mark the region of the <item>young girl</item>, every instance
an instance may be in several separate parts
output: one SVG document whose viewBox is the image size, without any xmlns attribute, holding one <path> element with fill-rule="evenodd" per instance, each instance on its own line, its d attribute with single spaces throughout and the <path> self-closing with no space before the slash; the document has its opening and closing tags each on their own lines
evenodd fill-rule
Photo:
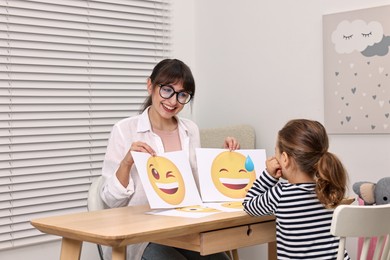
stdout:
<svg viewBox="0 0 390 260">
<path fill-rule="evenodd" d="M 344 197 L 346 190 L 347 174 L 342 164 L 336 156 L 328 151 L 328 138 L 325 128 L 319 122 L 304 119 L 290 120 L 279 132 L 275 150 L 275 156 L 266 160 L 266 169 L 253 185 L 249 191 L 243 203 L 245 211 L 249 214 L 255 216 L 274 214 L 276 218 L 277 254 L 279 259 L 336 259 L 339 239 L 330 234 L 330 227 L 334 208 L 339 205 Z M 278 182 L 281 177 L 288 182 Z M 345 252 L 345 260 L 350 258 Z"/>
<path fill-rule="evenodd" d="M 192 100 L 195 93 L 195 83 L 190 68 L 181 61 L 176 59 L 164 59 L 156 65 L 147 81 L 147 90 L 149 94 L 141 114 L 136 116 L 123 119 L 114 125 L 108 144 L 102 170 L 102 174 L 105 180 L 101 193 L 101 197 L 107 206 L 111 208 L 133 205 L 140 205 L 149 204 L 130 151 L 145 152 L 154 155 L 159 153 L 182 150 L 187 153 L 196 181 L 198 177 L 196 167 L 195 148 L 200 147 L 199 129 L 194 122 L 177 116 L 186 104 Z M 229 259 L 225 253 L 202 257 L 196 252 L 169 247 L 152 243 L 142 243 L 127 246 L 127 259 L 137 260 L 142 259 L 176 260 L 197 259 Z M 240 148 L 236 138 L 226 137 L 223 147 L 232 150 Z M 109 248 L 104 255 L 106 260 L 111 259 L 111 253 Z"/>
</svg>

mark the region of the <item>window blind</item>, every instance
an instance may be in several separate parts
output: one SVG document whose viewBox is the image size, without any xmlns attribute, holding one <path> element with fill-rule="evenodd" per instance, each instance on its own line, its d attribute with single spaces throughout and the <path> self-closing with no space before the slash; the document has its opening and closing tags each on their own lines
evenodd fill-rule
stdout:
<svg viewBox="0 0 390 260">
<path fill-rule="evenodd" d="M 0 249 L 15 247 L 56 239 L 57 237 L 40 233 L 30 223 L 31 219 L 61 214 L 86 211 L 87 192 L 93 179 L 100 175 L 108 138 L 113 124 L 122 118 L 137 114 L 147 95 L 146 81 L 156 63 L 170 55 L 170 1 L 112 0 L 0 0 L 0 172 Z"/>
</svg>

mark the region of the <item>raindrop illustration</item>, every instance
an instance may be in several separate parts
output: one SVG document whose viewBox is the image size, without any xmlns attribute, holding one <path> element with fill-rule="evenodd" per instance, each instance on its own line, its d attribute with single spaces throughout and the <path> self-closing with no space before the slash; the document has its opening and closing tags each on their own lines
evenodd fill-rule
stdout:
<svg viewBox="0 0 390 260">
<path fill-rule="evenodd" d="M 248 155 L 245 162 L 245 169 L 250 172 L 254 170 L 254 164 L 252 160 L 249 155 Z"/>
</svg>

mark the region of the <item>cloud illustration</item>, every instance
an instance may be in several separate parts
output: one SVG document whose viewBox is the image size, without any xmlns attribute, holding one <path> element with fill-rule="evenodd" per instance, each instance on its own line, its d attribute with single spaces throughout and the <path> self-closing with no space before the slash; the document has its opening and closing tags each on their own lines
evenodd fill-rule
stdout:
<svg viewBox="0 0 390 260">
<path fill-rule="evenodd" d="M 341 54 L 345 53 L 348 54 L 357 51 L 361 52 L 367 49 L 368 47 L 380 42 L 383 38 L 383 28 L 381 23 L 374 21 L 367 23 L 362 20 L 355 20 L 351 22 L 346 20 L 339 23 L 335 31 L 333 31 L 331 38 L 335 48 L 336 52 Z"/>
<path fill-rule="evenodd" d="M 384 36 L 381 42 L 377 43 L 376 43 L 372 46 L 368 46 L 365 50 L 361 52 L 364 56 L 369 57 L 375 56 L 376 55 L 380 56 L 384 56 L 388 54 L 389 52 L 390 40 L 390 36 Z"/>
</svg>

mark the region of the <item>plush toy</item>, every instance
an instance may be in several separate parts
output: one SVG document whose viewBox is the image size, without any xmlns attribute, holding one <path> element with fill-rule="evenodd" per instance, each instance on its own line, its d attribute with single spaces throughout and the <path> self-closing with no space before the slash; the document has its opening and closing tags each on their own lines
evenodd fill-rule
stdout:
<svg viewBox="0 0 390 260">
<path fill-rule="evenodd" d="M 390 177 L 385 177 L 381 179 L 376 183 L 366 182 L 357 182 L 353 184 L 353 190 L 358 196 L 360 200 L 359 204 L 364 203 L 364 205 L 372 205 L 376 204 L 377 205 L 390 204 Z M 370 247 L 367 253 L 367 259 L 373 259 L 375 250 L 377 243 L 377 237 L 372 237 L 370 243 Z M 364 238 L 358 238 L 358 255 L 360 255 L 362 250 L 362 246 L 364 242 Z"/>
<path fill-rule="evenodd" d="M 364 205 L 371 205 L 375 204 L 377 205 L 390 204 L 390 177 L 385 177 L 381 179 L 376 183 L 366 182 L 357 182 L 353 184 L 353 191 L 364 201 Z"/>
</svg>

